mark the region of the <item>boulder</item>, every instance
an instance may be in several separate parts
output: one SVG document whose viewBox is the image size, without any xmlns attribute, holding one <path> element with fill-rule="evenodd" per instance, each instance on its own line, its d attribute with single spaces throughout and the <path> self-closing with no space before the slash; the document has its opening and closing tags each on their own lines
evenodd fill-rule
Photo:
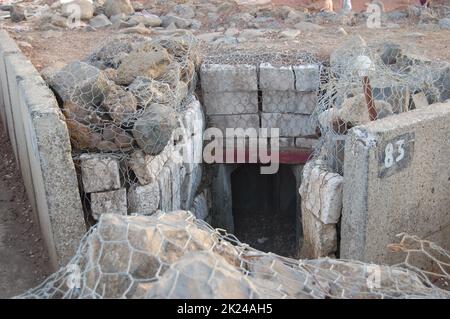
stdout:
<svg viewBox="0 0 450 319">
<path fill-rule="evenodd" d="M 350 123 L 354 126 L 361 125 L 370 122 L 370 119 L 367 105 L 364 94 L 360 94 L 358 95 L 344 100 L 341 108 L 338 113 L 339 118 L 345 122 Z M 375 108 L 378 115 L 377 119 L 383 118 L 393 114 L 392 106 L 388 103 L 380 100 L 375 100 Z"/>
<path fill-rule="evenodd" d="M 122 85 L 129 85 L 139 76 L 149 77 L 153 79 L 159 77 L 165 72 L 167 67 L 171 63 L 171 58 L 166 49 L 158 45 L 154 45 L 147 43 L 132 52 L 128 56 L 123 59 L 121 64 L 118 69 L 117 79 L 116 82 Z"/>
<path fill-rule="evenodd" d="M 127 22 L 131 24 L 135 24 L 136 25 L 141 24 L 145 26 L 146 27 L 157 27 L 161 26 L 162 22 L 162 20 L 157 16 L 152 14 L 148 14 L 144 15 L 140 14 L 139 15 L 135 15 L 130 18 Z"/>
<path fill-rule="evenodd" d="M 175 25 L 177 28 L 184 29 L 190 27 L 192 24 L 192 20 L 188 19 L 186 19 L 172 15 L 167 15 L 163 17 L 162 18 L 162 27 L 167 28 L 171 25 Z"/>
<path fill-rule="evenodd" d="M 106 0 L 105 3 L 105 12 L 106 16 L 110 18 L 115 15 L 122 14 L 129 15 L 135 12 L 134 11 L 134 10 L 130 0 Z"/>
<path fill-rule="evenodd" d="M 24 10 L 21 6 L 13 5 L 10 9 L 10 17 L 12 22 L 17 23 L 26 20 L 26 18 Z"/>
<path fill-rule="evenodd" d="M 138 76 L 130 85 L 128 89 L 136 98 L 139 106 L 145 108 L 149 105 L 154 103 L 161 104 L 168 104 L 172 101 L 173 93 L 169 85 L 169 84 L 158 81 L 153 80 L 149 78 L 145 77 Z"/>
<path fill-rule="evenodd" d="M 135 123 L 133 129 L 133 135 L 141 149 L 147 154 L 152 155 L 156 155 L 162 152 L 166 145 L 171 141 L 173 131 L 178 127 L 177 114 L 169 107 L 158 104 L 153 104 L 148 107 L 144 113 Z"/>
<path fill-rule="evenodd" d="M 86 63 L 78 61 L 76 61 L 69 64 L 52 76 L 49 80 L 49 85 L 57 94 L 62 101 L 72 101 L 84 107 L 88 105 L 91 106 L 99 106 L 106 96 L 109 90 L 108 80 L 102 71 L 95 67 Z"/>
<path fill-rule="evenodd" d="M 134 114 L 137 110 L 137 100 L 131 92 L 127 91 L 120 86 L 113 84 L 111 86 L 108 94 L 101 105 L 116 124 L 120 125 L 128 118 Z"/>
<path fill-rule="evenodd" d="M 96 29 L 111 26 L 112 24 L 111 22 L 106 15 L 102 14 L 96 16 L 89 21 L 89 25 Z"/>
<path fill-rule="evenodd" d="M 92 1 L 86 0 L 74 0 L 67 2 L 63 2 L 61 8 L 61 12 L 62 16 L 67 17 L 73 17 L 78 18 L 78 13 L 79 15 L 79 19 L 86 20 L 90 19 L 93 17 L 94 13 L 94 7 Z"/>
<path fill-rule="evenodd" d="M 179 4 L 174 7 L 173 8 L 170 14 L 172 15 L 186 19 L 192 19 L 196 16 L 194 8 L 190 5 L 186 4 Z"/>
</svg>

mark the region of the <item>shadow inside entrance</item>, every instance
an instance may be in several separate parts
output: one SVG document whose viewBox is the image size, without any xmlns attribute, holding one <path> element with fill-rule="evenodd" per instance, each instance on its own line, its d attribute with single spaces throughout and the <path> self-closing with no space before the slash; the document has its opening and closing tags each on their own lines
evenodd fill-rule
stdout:
<svg viewBox="0 0 450 319">
<path fill-rule="evenodd" d="M 233 207 L 234 233 L 241 241 L 248 244 L 257 249 L 267 252 L 272 252 L 287 257 L 298 258 L 300 229 L 298 229 L 299 212 L 297 212 L 297 203 L 296 180 L 289 165 L 281 165 L 277 174 L 271 175 L 260 175 L 260 165 L 243 165 L 235 170 L 231 175 Z"/>
</svg>

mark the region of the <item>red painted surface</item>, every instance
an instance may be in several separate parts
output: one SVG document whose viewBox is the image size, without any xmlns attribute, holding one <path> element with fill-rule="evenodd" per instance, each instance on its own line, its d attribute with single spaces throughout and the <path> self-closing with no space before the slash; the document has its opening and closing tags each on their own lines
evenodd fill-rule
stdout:
<svg viewBox="0 0 450 319">
<path fill-rule="evenodd" d="M 310 149 L 292 148 L 287 149 L 281 149 L 279 153 L 279 158 L 278 163 L 283 164 L 304 164 L 311 158 L 313 151 Z M 242 163 L 237 161 L 238 157 L 245 158 L 245 160 L 243 163 L 249 163 L 250 154 L 248 150 L 244 150 L 234 149 L 231 151 L 227 152 L 227 150 L 224 150 L 224 163 L 231 164 L 238 163 Z M 227 161 L 227 157 L 232 157 L 233 161 L 229 162 Z M 258 157 L 256 153 L 256 159 Z M 258 163 L 260 162 L 258 158 Z"/>
</svg>

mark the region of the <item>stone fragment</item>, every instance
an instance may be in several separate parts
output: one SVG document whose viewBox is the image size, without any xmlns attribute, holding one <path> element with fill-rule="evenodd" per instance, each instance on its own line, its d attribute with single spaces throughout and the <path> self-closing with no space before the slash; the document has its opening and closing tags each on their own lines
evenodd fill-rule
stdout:
<svg viewBox="0 0 450 319">
<path fill-rule="evenodd" d="M 87 20 L 93 18 L 94 12 L 94 6 L 92 1 L 86 0 L 72 0 L 68 1 L 63 1 L 61 8 L 61 12 L 62 16 L 67 17 L 74 17 L 72 16 L 78 17 L 83 20 Z"/>
<path fill-rule="evenodd" d="M 131 4 L 130 0 L 106 0 L 105 3 L 105 13 L 107 17 L 111 18 L 111 17 L 116 15 L 123 14 L 128 15 L 134 13 L 134 10 L 132 5 Z"/>
<path fill-rule="evenodd" d="M 138 185 L 134 185 L 129 188 L 128 193 L 128 207 L 130 214 L 139 214 L 148 215 L 154 213 L 158 209 L 160 201 L 160 193 L 159 186 L 157 182 L 153 182 L 143 186 Z"/>
<path fill-rule="evenodd" d="M 306 164 L 303 171 L 302 183 L 299 191 L 302 199 L 302 212 L 306 211 L 312 214 L 325 224 L 337 224 L 341 216 L 342 208 L 343 177 L 341 175 L 327 171 L 321 165 L 319 161 L 313 161 Z"/>
<path fill-rule="evenodd" d="M 96 29 L 101 28 L 107 27 L 112 25 L 111 21 L 103 14 L 93 17 L 89 22 L 89 25 Z"/>
<path fill-rule="evenodd" d="M 80 157 L 83 188 L 84 192 L 89 193 L 100 192 L 112 190 L 118 190 L 121 186 L 119 166 L 118 160 L 112 156 L 97 154 L 84 154 Z"/>
<path fill-rule="evenodd" d="M 131 92 L 125 90 L 120 86 L 113 84 L 111 86 L 108 94 L 101 105 L 116 124 L 121 125 L 125 120 L 130 118 L 137 110 L 137 100 Z"/>
<path fill-rule="evenodd" d="M 133 135 L 141 149 L 147 154 L 154 155 L 161 153 L 166 146 L 172 139 L 172 135 L 174 131 L 178 126 L 177 114 L 169 107 L 157 104 L 153 104 L 148 107 L 144 113 L 135 123 L 133 129 Z"/>
<path fill-rule="evenodd" d="M 118 190 L 106 192 L 94 193 L 90 194 L 91 198 L 91 205 L 92 215 L 94 219 L 99 220 L 102 215 L 107 214 L 112 214 L 127 215 L 127 196 L 126 189 L 123 188 Z"/>
</svg>

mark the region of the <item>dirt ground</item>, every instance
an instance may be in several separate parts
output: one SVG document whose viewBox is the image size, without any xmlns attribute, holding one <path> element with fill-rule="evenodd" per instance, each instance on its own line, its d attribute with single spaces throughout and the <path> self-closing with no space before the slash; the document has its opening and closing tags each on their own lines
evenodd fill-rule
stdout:
<svg viewBox="0 0 450 319">
<path fill-rule="evenodd" d="M 0 246 L 0 299 L 12 297 L 38 285 L 50 272 L 50 267 L 47 253 L 43 246 L 43 242 L 38 227 L 32 221 L 32 210 L 26 195 L 22 179 L 20 173 L 17 168 L 12 149 L 8 138 L 1 124 L 0 125 Z"/>
</svg>

